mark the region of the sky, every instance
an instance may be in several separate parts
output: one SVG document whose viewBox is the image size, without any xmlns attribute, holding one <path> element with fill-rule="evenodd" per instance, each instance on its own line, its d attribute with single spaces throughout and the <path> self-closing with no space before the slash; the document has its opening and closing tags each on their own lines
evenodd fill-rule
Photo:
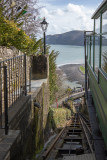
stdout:
<svg viewBox="0 0 107 160">
<path fill-rule="evenodd" d="M 93 21 L 91 18 L 93 14 L 99 5 L 101 4 L 102 0 L 39 0 L 39 1 L 38 5 L 43 7 L 42 8 L 40 11 L 40 18 L 45 17 L 47 22 L 49 23 L 49 25 L 47 29 L 47 35 L 59 34 L 74 30 L 93 30 Z"/>
</svg>

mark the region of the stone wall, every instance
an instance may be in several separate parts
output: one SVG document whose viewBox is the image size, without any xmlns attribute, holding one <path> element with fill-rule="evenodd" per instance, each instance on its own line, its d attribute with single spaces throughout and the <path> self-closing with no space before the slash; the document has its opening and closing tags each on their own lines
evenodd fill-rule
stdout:
<svg viewBox="0 0 107 160">
<path fill-rule="evenodd" d="M 13 103 L 20 95 L 24 94 L 25 82 L 25 57 L 21 55 L 23 55 L 25 54 L 18 50 L 13 47 L 11 49 L 9 48 L 4 47 L 0 47 L 0 79 L 0 108 L 2 105 L 2 112 L 4 112 L 4 80 L 4 69 L 2 68 L 5 64 L 7 67 L 7 76 L 8 94 L 8 106 L 11 106 Z M 27 85 L 30 81 L 31 63 L 31 58 L 27 56 L 26 57 L 26 69 Z M 16 98 L 13 97 L 14 93 L 16 93 Z M 20 58 L 17 56 L 21 56 Z M 17 57 L 19 58 L 16 58 Z M 4 61 L 6 62 L 3 62 Z"/>
<path fill-rule="evenodd" d="M 48 81 L 47 83 L 43 83 L 41 87 L 36 90 L 32 95 L 33 96 L 28 95 L 30 96 L 25 97 L 19 102 L 18 102 L 16 106 L 13 106 L 18 109 L 16 109 L 16 113 L 12 118 L 13 111 L 9 111 L 11 115 L 11 118 L 9 119 L 10 123 L 10 129 L 16 130 L 20 130 L 21 132 L 21 154 L 20 160 L 23 160 L 27 158 L 31 159 L 32 155 L 39 152 L 43 147 L 45 139 L 45 134 L 44 132 L 47 121 L 48 112 L 49 106 L 49 96 L 48 85 Z M 15 157 L 15 160 L 19 160 L 19 157 Z M 40 107 L 36 106 L 39 104 Z M 12 160 L 14 159 L 14 157 L 12 157 Z"/>
<path fill-rule="evenodd" d="M 20 132 L 20 140 L 15 140 L 14 139 L 15 143 L 11 145 L 9 159 L 12 160 L 24 160 L 28 159 L 31 160 L 32 156 L 39 152 L 43 147 L 45 140 L 45 136 L 46 134 L 44 132 L 46 126 L 47 120 L 48 111 L 49 107 L 49 92 L 48 87 L 48 85 L 49 87 L 48 80 L 40 86 L 36 91 L 27 96 L 25 96 L 18 101 L 19 102 L 15 103 L 13 107 L 9 108 L 9 132 L 12 131 L 16 131 Z"/>
<path fill-rule="evenodd" d="M 0 47 L 0 61 L 5 61 L 3 60 L 11 59 L 11 58 L 23 55 L 25 54 L 19 50 L 17 50 L 17 49 L 13 47 L 9 48 L 5 47 L 1 46 L 3 47 Z M 27 64 L 26 62 L 27 65 L 27 69 L 26 67 L 27 71 L 27 79 L 29 79 L 29 77 L 31 69 L 30 70 L 31 64 L 31 57 L 29 56 L 27 56 Z M 8 63 L 5 64 L 8 65 Z"/>
<path fill-rule="evenodd" d="M 9 156 L 9 160 L 24 160 L 28 159 L 31 160 L 32 156 L 39 152 L 42 148 L 44 144 L 45 139 L 45 135 L 44 131 L 46 126 L 47 120 L 48 111 L 49 107 L 49 73 L 49 64 L 48 59 L 47 57 L 43 58 L 47 61 L 44 61 L 44 62 L 46 66 L 46 72 L 45 70 L 46 75 L 45 80 L 40 86 L 33 86 L 31 92 L 26 96 L 24 96 L 20 98 L 16 101 L 12 107 L 10 107 L 8 112 L 9 116 L 9 130 L 16 131 L 18 130 L 20 133 L 20 140 L 17 141 L 17 137 L 15 143 L 10 146 L 9 152 L 10 152 Z M 15 56 L 18 55 L 14 53 L 14 51 L 2 47 L 2 49 L 0 49 L 0 54 L 1 60 L 8 59 L 9 57 L 12 58 L 15 54 Z M 41 78 L 43 72 L 41 72 Z M 8 53 L 8 54 L 6 53 L 7 51 Z M 36 80 L 35 83 L 36 85 Z"/>
<path fill-rule="evenodd" d="M 5 47 L 1 46 L 3 47 L 0 47 L 0 61 L 2 61 L 6 59 L 9 59 L 15 57 L 19 55 L 23 55 L 23 53 L 15 48 L 13 47 L 9 48 Z"/>
<path fill-rule="evenodd" d="M 48 63 L 47 58 L 47 57 L 43 55 L 39 55 L 37 56 L 32 56 L 32 66 L 31 64 L 32 68 L 32 76 L 31 74 L 32 80 L 44 79 L 48 77 L 47 73 L 49 72 L 47 72 L 48 68 L 47 69 L 48 66 L 47 61 Z"/>
<path fill-rule="evenodd" d="M 16 130 L 20 130 L 21 132 L 21 142 L 20 150 L 18 151 L 20 154 L 20 160 L 23 160 L 27 158 L 30 160 L 32 157 L 34 155 L 41 151 L 41 150 L 43 147 L 46 137 L 45 138 L 46 134 L 44 132 L 47 123 L 47 119 L 49 107 L 49 90 L 48 85 L 49 87 L 48 80 L 47 81 L 47 82 L 42 84 L 34 93 L 26 97 L 23 97 L 14 107 L 14 111 L 10 110 L 9 109 L 9 113 L 11 116 L 10 120 L 9 118 L 10 124 L 10 129 Z M 16 158 L 17 153 L 15 156 L 15 160 L 19 160 L 19 156 L 17 157 Z M 14 160 L 14 156 L 10 159 Z M 15 116 L 12 116 L 12 112 L 13 114 Z M 40 107 L 37 106 L 39 105 Z M 16 111 L 15 110 L 16 107 Z M 16 112 L 16 114 L 14 113 Z"/>
<path fill-rule="evenodd" d="M 33 101 L 34 101 L 35 106 L 34 106 L 35 126 L 36 130 L 35 131 L 35 148 L 37 154 L 42 148 L 44 144 L 46 138 L 45 135 L 46 137 L 46 132 L 44 132 L 46 127 L 48 114 L 49 110 L 49 86 L 48 81 L 47 83 L 43 83 L 43 84 L 39 90 L 37 95 L 34 99 Z M 38 105 L 39 103 L 40 107 L 38 107 L 37 103 Z"/>
</svg>

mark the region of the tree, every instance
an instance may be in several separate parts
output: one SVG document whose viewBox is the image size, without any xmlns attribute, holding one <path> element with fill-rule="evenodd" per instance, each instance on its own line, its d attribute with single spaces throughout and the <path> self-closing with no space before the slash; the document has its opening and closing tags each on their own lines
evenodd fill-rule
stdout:
<svg viewBox="0 0 107 160">
<path fill-rule="evenodd" d="M 34 35 L 30 38 L 33 40 L 34 44 L 35 45 L 31 46 L 30 50 L 29 55 L 42 54 L 41 50 L 41 46 L 43 46 L 42 43 L 42 39 L 37 40 L 37 39 Z"/>
<path fill-rule="evenodd" d="M 40 7 L 37 6 L 37 2 L 39 1 L 35 0 L 0 0 L 0 5 L 2 8 L 2 13 L 5 18 L 6 19 L 12 21 L 17 22 L 17 26 L 21 26 L 21 27 L 30 37 L 33 33 L 34 34 L 38 32 L 39 24 L 39 17 L 38 19 L 39 11 Z"/>
<path fill-rule="evenodd" d="M 58 87 L 56 81 L 57 81 L 56 68 L 56 59 L 58 55 L 58 52 L 53 50 L 52 50 L 49 56 L 49 81 L 50 95 L 50 103 L 52 104 L 54 101 L 56 97 L 56 95 L 55 97 L 57 90 L 58 92 Z"/>
<path fill-rule="evenodd" d="M 71 95 L 72 91 L 72 90 L 69 86 L 66 90 L 67 95 L 68 93 L 68 99 L 70 95 Z"/>
<path fill-rule="evenodd" d="M 3 17 L 2 12 L 0 7 L 0 46 L 4 46 L 9 47 L 13 46 L 18 49 L 22 51 L 22 52 L 26 52 L 26 54 L 32 55 L 36 53 L 37 54 L 40 49 L 41 40 L 42 39 L 38 40 L 34 37 L 31 38 L 27 35 L 26 34 L 23 30 L 17 27 L 17 24 L 12 21 L 7 20 Z"/>
<path fill-rule="evenodd" d="M 19 27 L 23 17 L 25 15 L 29 17 L 31 15 L 26 14 L 26 9 L 31 7 L 31 3 L 36 2 L 38 1 L 32 0 L 33 1 L 28 0 L 24 1 L 20 0 L 16 1 L 8 0 L 0 0 L 0 44 L 1 46 L 5 46 L 9 47 L 13 46 L 18 49 L 22 51 L 22 52 L 26 52 L 27 54 L 32 55 L 39 52 L 40 49 L 41 39 L 39 40 L 37 40 L 35 36 L 28 36 L 24 31 L 22 28 L 23 28 L 23 25 L 20 29 Z M 21 8 L 19 4 L 23 4 L 21 6 Z M 19 10 L 19 12 L 17 13 L 15 12 Z M 30 29 L 35 30 L 30 27 Z M 29 7 L 26 6 L 29 4 Z M 21 21 L 20 22 L 20 23 L 17 22 Z M 26 2 L 27 4 L 24 3 Z M 14 1 L 14 5 L 13 3 Z M 31 10 L 33 10 L 32 8 Z"/>
</svg>

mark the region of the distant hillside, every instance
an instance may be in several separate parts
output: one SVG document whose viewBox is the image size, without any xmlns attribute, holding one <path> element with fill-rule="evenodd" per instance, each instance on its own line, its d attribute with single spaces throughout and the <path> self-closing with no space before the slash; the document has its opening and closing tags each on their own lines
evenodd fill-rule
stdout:
<svg viewBox="0 0 107 160">
<path fill-rule="evenodd" d="M 48 35 L 47 38 L 47 44 L 53 44 L 68 45 L 74 45 L 83 46 L 84 44 L 84 31 L 69 31 L 71 32 L 67 32 L 62 34 Z"/>
</svg>

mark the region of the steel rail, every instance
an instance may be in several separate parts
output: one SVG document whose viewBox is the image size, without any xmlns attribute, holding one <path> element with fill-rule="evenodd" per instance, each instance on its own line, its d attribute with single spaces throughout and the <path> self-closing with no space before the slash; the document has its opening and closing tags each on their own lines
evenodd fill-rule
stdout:
<svg viewBox="0 0 107 160">
<path fill-rule="evenodd" d="M 89 122 L 89 120 L 81 113 L 78 114 L 82 116 L 82 117 L 85 121 Z"/>
<path fill-rule="evenodd" d="M 81 115 L 80 113 L 80 115 L 83 120 L 83 122 L 91 135 L 92 137 L 92 133 L 90 129 L 86 123 Z"/>
<path fill-rule="evenodd" d="M 66 129 L 67 125 L 69 125 L 71 123 L 71 119 L 66 125 L 60 132 L 57 137 L 56 137 L 54 141 L 50 146 L 44 153 L 42 156 L 44 160 L 45 159 L 46 159 L 49 154 L 54 147 L 57 142 L 58 141 L 62 134 Z"/>
<path fill-rule="evenodd" d="M 44 160 L 49 159 L 53 159 L 53 154 L 55 159 L 55 157 L 60 155 L 60 157 L 62 152 L 63 154 L 63 150 L 65 151 L 67 151 L 66 154 L 70 156 L 73 156 L 71 155 L 75 153 L 71 151 L 73 151 L 75 150 L 72 150 L 72 144 L 69 145 L 69 148 L 66 149 L 68 150 L 64 150 L 65 149 L 62 147 L 60 148 L 56 146 L 59 146 L 59 143 L 60 145 L 61 147 L 63 143 L 62 140 L 63 139 L 64 139 L 69 131 L 69 128 L 67 130 L 67 127 L 69 127 L 72 125 L 73 129 L 72 127 L 72 132 L 69 134 L 71 135 L 75 134 L 75 127 L 78 121 L 79 123 L 82 128 L 82 130 L 81 130 L 84 135 L 86 138 L 86 140 L 88 144 L 89 148 L 92 154 L 93 152 L 94 154 L 94 151 L 92 147 L 92 144 L 90 142 L 89 133 L 92 132 L 88 130 L 89 126 L 88 128 L 86 127 L 87 125 L 85 121 L 80 114 L 78 114 L 74 116 L 73 115 L 72 120 L 71 119 L 67 125 L 66 123 L 66 125 L 60 132 L 57 136 L 54 141 L 50 146 L 43 154 L 42 156 Z M 72 140 L 69 140 L 69 142 L 72 142 Z M 63 133 L 65 136 L 62 137 Z M 60 143 L 60 139 L 61 141 L 61 145 Z M 56 150 L 55 152 L 54 154 L 54 150 Z M 92 137 L 92 134 L 91 135 Z M 75 151 L 76 152 L 76 149 Z"/>
<path fill-rule="evenodd" d="M 75 127 L 77 119 L 77 116 L 75 116 L 74 124 L 73 127 Z M 71 154 L 71 150 L 72 144 L 70 144 L 69 153 L 70 156 Z M 76 129 L 73 129 L 72 136 L 74 134 L 74 130 Z"/>
<path fill-rule="evenodd" d="M 92 153 L 94 153 L 93 149 L 90 142 L 89 138 L 87 134 L 86 129 L 84 125 L 83 121 L 80 116 L 79 116 L 82 127 L 84 131 L 84 133 L 86 137 L 88 144 Z"/>
</svg>

